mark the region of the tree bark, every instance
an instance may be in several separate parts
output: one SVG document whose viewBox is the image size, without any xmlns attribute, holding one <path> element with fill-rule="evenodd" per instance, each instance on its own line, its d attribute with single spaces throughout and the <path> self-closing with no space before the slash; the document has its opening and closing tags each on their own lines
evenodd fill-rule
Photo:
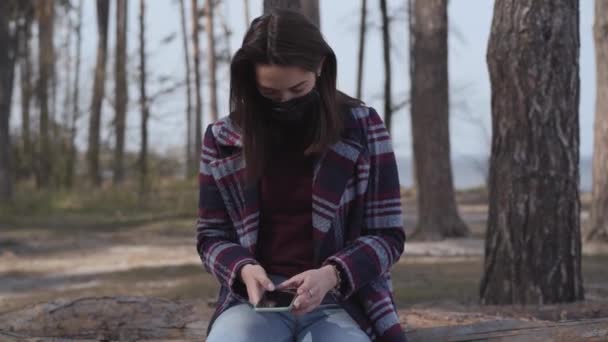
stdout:
<svg viewBox="0 0 608 342">
<path fill-rule="evenodd" d="M 487 55 L 492 91 L 492 117 L 493 131 L 490 169 L 489 210 L 485 249 L 485 264 L 480 289 L 481 302 L 485 304 L 540 304 L 577 301 L 584 298 L 581 265 L 580 204 L 579 193 L 579 2 L 570 0 L 541 0 L 530 2 L 514 0 L 496 0 L 494 7 L 494 13 Z"/>
<path fill-rule="evenodd" d="M 263 13 L 268 13 L 271 9 L 278 8 L 286 9 L 299 12 L 306 16 L 310 21 L 320 28 L 320 17 L 319 0 L 264 0 L 263 5 Z"/>
<path fill-rule="evenodd" d="M 212 0 L 206 0 L 205 4 L 205 20 L 206 24 L 205 27 L 207 35 L 208 46 L 207 53 L 209 80 L 210 112 L 212 121 L 214 122 L 218 119 L 217 96 L 217 87 L 216 70 L 217 68 L 214 29 L 214 5 Z"/>
<path fill-rule="evenodd" d="M 197 162 L 200 160 L 200 156 L 202 145 L 202 105 L 201 90 L 200 56 L 199 39 L 199 17 L 197 0 L 191 0 L 191 9 L 192 31 L 193 51 L 194 61 L 195 95 L 195 145 L 193 151 L 194 155 L 192 160 Z"/>
<path fill-rule="evenodd" d="M 387 0 L 380 0 L 380 6 L 382 21 L 383 56 L 385 77 L 384 84 L 384 121 L 389 134 L 391 133 L 392 123 L 392 94 L 391 61 L 391 51 L 390 28 L 390 22 L 388 17 Z"/>
<path fill-rule="evenodd" d="M 148 190 L 148 164 L 147 160 L 148 152 L 148 120 L 149 116 L 148 99 L 146 88 L 147 71 L 146 68 L 145 30 L 145 15 L 146 5 L 145 0 L 140 0 L 139 33 L 139 39 L 140 47 L 139 51 L 140 63 L 140 76 L 139 80 L 140 92 L 141 127 L 141 143 L 139 159 L 140 176 L 139 189 L 140 200 L 144 201 L 146 199 Z"/>
<path fill-rule="evenodd" d="M 11 21 L 14 21 L 14 17 L 16 12 L 16 3 L 13 1 L 5 1 L 0 2 L 0 201 L 8 201 L 12 200 L 14 194 L 13 179 L 13 165 L 11 154 L 10 121 L 14 75 L 15 63 L 17 52 L 18 35 L 17 30 L 11 28 Z"/>
<path fill-rule="evenodd" d="M 79 92 L 80 88 L 81 51 L 82 43 L 82 24 L 83 0 L 80 0 L 78 6 L 77 23 L 75 28 L 76 34 L 76 41 L 75 74 L 72 89 L 72 112 L 70 125 L 69 146 L 68 156 L 66 162 L 66 186 L 69 188 L 73 187 L 77 150 L 75 141 L 77 132 L 77 122 L 80 117 L 80 96 Z"/>
<path fill-rule="evenodd" d="M 362 96 L 362 87 L 363 79 L 364 63 L 365 49 L 367 21 L 367 0 L 361 0 L 361 13 L 359 30 L 359 42 L 358 57 L 357 80 L 357 84 L 356 97 L 361 100 Z"/>
<path fill-rule="evenodd" d="M 30 51 L 31 45 L 31 40 L 32 16 L 29 9 L 27 13 L 24 17 L 24 22 L 20 29 L 19 50 L 19 73 L 21 97 L 21 129 L 23 152 L 22 161 L 22 167 L 24 171 L 23 177 L 27 178 L 31 176 L 33 169 L 33 152 L 31 134 L 31 107 L 33 90 L 32 81 L 32 59 Z"/>
<path fill-rule="evenodd" d="M 114 162 L 114 168 L 113 179 L 115 184 L 119 184 L 124 182 L 125 175 L 124 164 L 125 136 L 126 120 L 128 100 L 127 72 L 126 68 L 127 64 L 127 25 L 128 11 L 127 0 L 117 0 L 116 5 L 116 30 L 115 83 L 115 136 L 116 140 Z"/>
<path fill-rule="evenodd" d="M 57 183 L 63 186 L 68 186 L 68 177 L 70 142 L 70 130 L 72 101 L 74 100 L 71 87 L 73 82 L 74 60 L 71 49 L 74 32 L 73 27 L 73 19 L 71 14 L 72 6 L 65 8 L 65 40 L 59 50 L 59 55 L 63 54 L 64 57 L 62 62 L 63 70 L 60 70 L 60 74 L 64 75 L 62 78 L 63 83 L 61 89 L 63 93 L 63 104 L 61 112 L 61 121 L 54 124 L 59 131 L 55 136 L 60 142 L 55 144 L 55 150 L 53 163 L 59 167 L 54 167 Z M 62 58 L 59 57 L 55 62 L 57 65 Z"/>
<path fill-rule="evenodd" d="M 447 237 L 458 237 L 470 235 L 469 230 L 459 215 L 455 199 L 450 154 L 449 110 L 448 45 L 447 39 L 448 29 L 447 0 L 414 0 L 412 6 L 412 16 L 410 21 L 411 57 L 410 63 L 412 132 L 418 207 L 418 222 L 413 237 L 425 240 L 436 240 Z"/>
<path fill-rule="evenodd" d="M 38 23 L 38 67 L 37 97 L 40 108 L 39 129 L 40 133 L 39 142 L 39 152 L 37 158 L 39 162 L 37 177 L 37 183 L 39 187 L 45 187 L 49 186 L 52 169 L 52 152 L 49 134 L 50 127 L 49 122 L 50 111 L 49 108 L 49 81 L 52 81 L 52 77 L 55 59 L 54 54 L 53 32 L 54 20 L 54 0 L 41 0 L 36 3 L 36 8 Z"/>
<path fill-rule="evenodd" d="M 186 141 L 185 148 L 186 170 L 185 175 L 187 178 L 196 174 L 195 164 L 193 159 L 192 136 L 192 91 L 190 54 L 188 40 L 188 34 L 186 22 L 186 13 L 184 0 L 179 1 L 180 9 L 181 25 L 183 49 L 184 49 L 184 60 L 186 72 L 185 74 L 186 90 Z"/>
<path fill-rule="evenodd" d="M 98 35 L 96 65 L 95 70 L 92 100 L 89 127 L 88 150 L 87 155 L 89 171 L 89 178 L 93 185 L 98 186 L 101 184 L 100 166 L 99 165 L 101 122 L 102 105 L 105 91 L 105 82 L 108 33 L 109 10 L 110 4 L 109 0 L 97 0 L 97 23 Z"/>
<path fill-rule="evenodd" d="M 594 132 L 593 171 L 593 182 L 591 212 L 586 240 L 599 240 L 608 241 L 608 119 L 608 0 L 595 0 L 595 15 L 594 32 L 596 59 L 596 102 Z"/>
</svg>

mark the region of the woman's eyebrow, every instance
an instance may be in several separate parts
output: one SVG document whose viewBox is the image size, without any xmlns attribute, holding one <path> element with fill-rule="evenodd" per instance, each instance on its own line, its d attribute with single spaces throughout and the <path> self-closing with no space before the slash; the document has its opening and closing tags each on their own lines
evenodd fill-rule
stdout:
<svg viewBox="0 0 608 342">
<path fill-rule="evenodd" d="M 298 87 L 302 85 L 307 82 L 306 80 L 288 88 L 289 89 L 297 88 Z M 261 87 L 264 91 L 265 90 L 275 91 L 278 90 L 273 88 L 267 87 L 260 85 L 260 89 Z"/>
</svg>

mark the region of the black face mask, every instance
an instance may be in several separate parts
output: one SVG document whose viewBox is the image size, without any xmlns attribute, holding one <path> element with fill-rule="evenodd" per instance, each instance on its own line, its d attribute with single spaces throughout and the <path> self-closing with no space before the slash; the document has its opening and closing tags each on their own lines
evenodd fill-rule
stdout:
<svg viewBox="0 0 608 342">
<path fill-rule="evenodd" d="M 268 99 L 270 108 L 271 110 L 269 114 L 272 119 L 280 123 L 296 123 L 301 122 L 304 117 L 311 114 L 313 110 L 317 110 L 320 102 L 320 95 L 316 89 L 313 89 L 305 95 L 283 102 L 278 102 Z"/>
</svg>

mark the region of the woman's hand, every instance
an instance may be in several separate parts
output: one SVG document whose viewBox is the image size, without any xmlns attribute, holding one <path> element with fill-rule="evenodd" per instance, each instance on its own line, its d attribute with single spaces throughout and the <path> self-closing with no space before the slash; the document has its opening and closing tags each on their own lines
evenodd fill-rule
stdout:
<svg viewBox="0 0 608 342">
<path fill-rule="evenodd" d="M 241 268 L 240 272 L 240 276 L 246 287 L 250 303 L 253 305 L 257 304 L 261 298 L 262 294 L 266 291 L 272 291 L 275 289 L 274 285 L 267 275 L 263 267 L 259 265 L 251 264 L 247 264 Z"/>
<path fill-rule="evenodd" d="M 317 269 L 309 270 L 296 275 L 289 279 L 278 285 L 276 289 L 297 288 L 297 296 L 294 302 L 294 308 L 291 312 L 296 315 L 302 315 L 315 309 L 320 304 L 327 293 L 336 286 L 338 280 L 332 265 L 327 265 Z"/>
</svg>

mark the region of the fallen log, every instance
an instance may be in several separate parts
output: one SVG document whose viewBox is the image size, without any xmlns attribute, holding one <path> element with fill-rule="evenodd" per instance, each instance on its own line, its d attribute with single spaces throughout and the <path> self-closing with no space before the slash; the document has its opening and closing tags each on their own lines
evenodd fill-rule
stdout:
<svg viewBox="0 0 608 342">
<path fill-rule="evenodd" d="M 0 341 L 70 341 L 79 340 L 106 341 L 110 340 L 187 341 L 200 341 L 204 339 L 210 311 L 205 301 L 176 301 L 160 298 L 144 297 L 90 297 L 71 300 L 62 299 L 46 303 L 34 305 L 0 315 Z M 594 319 L 560 322 L 540 321 L 536 322 L 507 319 L 464 325 L 438 327 L 409 330 L 406 333 L 410 342 L 427 341 L 575 341 L 608 341 L 608 317 Z"/>
</svg>

